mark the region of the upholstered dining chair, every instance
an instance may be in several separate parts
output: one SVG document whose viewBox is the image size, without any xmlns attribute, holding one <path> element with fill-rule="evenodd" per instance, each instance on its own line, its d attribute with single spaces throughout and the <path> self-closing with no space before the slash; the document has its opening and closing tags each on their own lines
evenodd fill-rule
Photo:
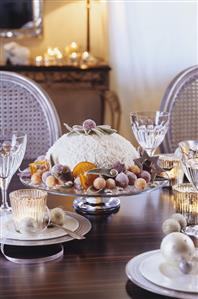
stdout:
<svg viewBox="0 0 198 299">
<path fill-rule="evenodd" d="M 174 152 L 177 147 L 178 143 L 183 140 L 192 139 L 190 140 L 198 139 L 198 66 L 193 66 L 183 71 L 176 76 L 171 82 L 167 88 L 161 103 L 160 110 L 170 112 L 170 126 L 165 138 L 160 147 L 161 152 L 166 153 L 170 153 Z"/>
<path fill-rule="evenodd" d="M 48 149 L 57 139 L 61 135 L 61 130 L 59 118 L 53 103 L 45 91 L 37 84 L 33 81 L 21 75 L 11 72 L 0 71 L 0 128 L 7 128 L 27 133 L 27 148 L 25 156 L 26 159 L 34 159 L 40 155 L 45 154 Z"/>
</svg>

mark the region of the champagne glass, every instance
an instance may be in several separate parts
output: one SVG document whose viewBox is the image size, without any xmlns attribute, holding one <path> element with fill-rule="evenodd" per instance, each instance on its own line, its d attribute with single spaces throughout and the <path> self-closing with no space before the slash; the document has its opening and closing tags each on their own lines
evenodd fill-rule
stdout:
<svg viewBox="0 0 198 299">
<path fill-rule="evenodd" d="M 169 113 L 167 112 L 155 111 L 157 112 L 131 112 L 130 114 L 130 118 L 132 129 L 136 139 L 139 144 L 147 153 L 150 156 L 154 155 L 155 152 L 157 148 L 161 143 L 163 140 L 168 129 L 169 123 Z"/>
<path fill-rule="evenodd" d="M 26 134 L 14 131 L 10 131 L 5 129 L 0 131 L 0 184 L 2 196 L 2 204 L 0 208 L 0 214 L 10 212 L 11 208 L 8 204 L 7 197 L 7 190 L 11 179 L 14 174 L 17 170 L 21 164 L 24 157 L 25 151 L 26 150 L 27 138 Z"/>
</svg>

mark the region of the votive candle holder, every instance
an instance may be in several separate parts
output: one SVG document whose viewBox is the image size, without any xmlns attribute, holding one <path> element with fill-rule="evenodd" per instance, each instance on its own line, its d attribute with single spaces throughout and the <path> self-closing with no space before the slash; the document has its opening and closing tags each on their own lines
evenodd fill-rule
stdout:
<svg viewBox="0 0 198 299">
<path fill-rule="evenodd" d="M 175 209 L 177 213 L 179 213 L 183 214 L 186 219 L 188 225 L 192 226 L 196 226 L 197 232 L 198 235 L 198 191 L 195 190 L 192 184 L 188 183 L 182 183 L 184 184 L 180 184 L 173 186 L 173 189 L 175 197 Z"/>
<path fill-rule="evenodd" d="M 183 183 L 184 174 L 182 166 L 181 161 L 178 157 L 173 154 L 165 154 L 159 156 L 159 163 L 160 167 L 164 169 L 164 171 L 162 174 L 163 177 L 168 179 L 170 181 L 170 185 L 172 186 Z"/>
<path fill-rule="evenodd" d="M 21 227 L 23 223 L 23 232 L 28 232 L 28 227 L 30 230 L 30 232 L 38 232 L 44 229 L 46 225 L 45 223 L 45 219 L 47 207 L 47 192 L 45 191 L 34 189 L 20 189 L 22 190 L 17 190 L 10 193 L 10 201 L 12 210 L 12 214 L 16 230 L 16 231 L 22 232 Z M 27 226 L 24 231 L 24 225 Z"/>
</svg>

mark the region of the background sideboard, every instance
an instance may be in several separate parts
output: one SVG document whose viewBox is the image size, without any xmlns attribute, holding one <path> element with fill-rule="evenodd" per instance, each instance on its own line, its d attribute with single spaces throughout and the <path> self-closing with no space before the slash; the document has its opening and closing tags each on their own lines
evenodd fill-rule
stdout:
<svg viewBox="0 0 198 299">
<path fill-rule="evenodd" d="M 64 133 L 64 128 L 63 123 L 65 122 L 71 125 L 82 123 L 85 119 L 90 118 L 94 119 L 98 125 L 107 122 L 111 124 L 115 128 L 119 130 L 121 112 L 118 98 L 113 92 L 109 90 L 109 73 L 111 69 L 108 65 L 102 65 L 83 69 L 79 67 L 69 66 L 20 66 L 6 65 L 4 66 L 0 66 L 0 70 L 17 72 L 39 83 L 46 91 L 50 96 L 54 103 L 59 115 L 61 122 L 63 131 Z"/>
</svg>

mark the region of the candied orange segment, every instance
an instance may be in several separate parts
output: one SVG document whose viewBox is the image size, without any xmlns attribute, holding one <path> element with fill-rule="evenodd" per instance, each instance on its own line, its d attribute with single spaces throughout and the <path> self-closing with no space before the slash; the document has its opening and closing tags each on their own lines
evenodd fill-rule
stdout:
<svg viewBox="0 0 198 299">
<path fill-rule="evenodd" d="M 29 167 L 31 175 L 32 175 L 38 171 L 36 170 L 41 170 L 43 172 L 47 171 L 48 169 L 49 171 L 49 163 L 45 160 L 39 160 L 41 161 L 37 161 L 29 164 Z"/>
<path fill-rule="evenodd" d="M 79 163 L 74 167 L 73 172 L 73 176 L 76 177 L 84 174 L 88 171 L 96 168 L 97 167 L 94 163 L 88 162 L 81 162 Z"/>
<path fill-rule="evenodd" d="M 97 175 L 87 174 L 80 174 L 79 176 L 82 188 L 85 190 L 89 187 L 93 185 L 93 181 L 96 179 Z"/>
<path fill-rule="evenodd" d="M 83 189 L 87 189 L 88 188 L 87 183 L 86 175 L 82 174 L 79 175 L 81 185 Z"/>
</svg>

